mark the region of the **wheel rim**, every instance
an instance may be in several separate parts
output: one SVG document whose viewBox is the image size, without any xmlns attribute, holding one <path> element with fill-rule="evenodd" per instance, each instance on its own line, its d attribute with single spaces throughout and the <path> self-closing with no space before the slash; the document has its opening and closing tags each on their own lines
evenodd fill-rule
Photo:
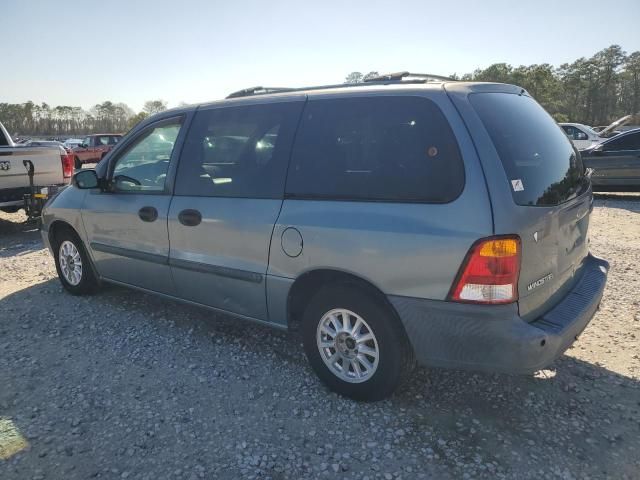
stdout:
<svg viewBox="0 0 640 480">
<path fill-rule="evenodd" d="M 76 246 L 70 241 L 66 240 L 60 245 L 59 254 L 59 258 L 60 268 L 64 278 L 71 285 L 76 286 L 79 284 L 82 278 L 82 260 L 79 252 Z"/>
<path fill-rule="evenodd" d="M 325 313 L 319 323 L 316 336 L 318 349 L 325 364 L 333 374 L 342 380 L 351 383 L 359 383 L 369 380 L 374 374 L 377 369 L 379 361 L 379 350 L 377 340 L 373 331 L 367 322 L 361 317 L 352 311 L 339 308 Z"/>
</svg>

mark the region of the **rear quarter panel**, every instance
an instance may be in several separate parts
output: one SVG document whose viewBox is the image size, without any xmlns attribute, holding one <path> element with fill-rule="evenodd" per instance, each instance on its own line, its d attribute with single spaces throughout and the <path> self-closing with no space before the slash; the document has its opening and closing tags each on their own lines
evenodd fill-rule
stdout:
<svg viewBox="0 0 640 480">
<path fill-rule="evenodd" d="M 474 143 L 480 156 L 492 203 L 495 234 L 518 234 L 522 242 L 522 261 L 518 286 L 519 294 L 518 308 L 520 316 L 527 321 L 535 319 L 561 300 L 574 283 L 579 266 L 570 264 L 571 258 L 587 256 L 588 248 L 587 234 L 593 198 L 590 190 L 579 197 L 558 206 L 523 206 L 515 204 L 511 191 L 511 184 L 489 134 L 467 98 L 470 90 L 464 83 L 447 86 L 448 93 L 472 134 Z M 491 84 L 476 84 L 469 87 L 474 91 L 503 91 L 507 93 L 517 93 L 522 89 L 513 85 Z M 551 273 L 554 278 L 533 289 L 530 284 L 545 277 Z"/>
<path fill-rule="evenodd" d="M 285 296 L 288 289 L 281 286 L 307 272 L 320 269 L 330 269 L 351 273 L 370 282 L 387 295 L 394 295 L 444 300 L 470 246 L 479 238 L 492 234 L 492 220 L 490 204 L 478 158 L 467 132 L 457 112 L 442 90 L 423 91 L 419 92 L 439 105 L 456 135 L 465 166 L 466 183 L 462 194 L 455 200 L 446 204 L 434 204 L 309 200 L 285 200 L 272 236 L 268 275 L 272 278 L 266 282 L 279 285 L 277 289 L 268 289 L 272 295 L 277 290 L 278 299 L 270 298 L 270 311 L 286 300 Z M 294 258 L 287 256 L 282 249 L 282 234 L 289 226 L 300 230 L 303 240 L 302 254 Z"/>
</svg>

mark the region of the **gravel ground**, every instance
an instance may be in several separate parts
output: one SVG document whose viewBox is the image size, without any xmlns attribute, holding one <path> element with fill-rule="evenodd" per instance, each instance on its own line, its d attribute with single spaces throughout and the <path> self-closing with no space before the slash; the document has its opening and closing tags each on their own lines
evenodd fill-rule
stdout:
<svg viewBox="0 0 640 480">
<path fill-rule="evenodd" d="M 597 200 L 591 228 L 592 251 L 608 259 L 613 267 L 601 309 L 575 346 L 550 368 L 530 377 L 418 369 L 392 399 L 373 404 L 360 404 L 329 393 L 318 381 L 303 356 L 300 339 L 296 334 L 279 332 L 112 286 L 91 297 L 77 298 L 64 293 L 57 280 L 51 255 L 44 250 L 37 231 L 22 224 L 23 214 L 0 214 L 0 433 L 14 427 L 29 445 L 0 463 L 1 479 L 169 478 L 278 479 L 351 478 L 363 479 L 466 478 L 640 478 L 640 214 L 640 196 L 604 195 Z"/>
</svg>

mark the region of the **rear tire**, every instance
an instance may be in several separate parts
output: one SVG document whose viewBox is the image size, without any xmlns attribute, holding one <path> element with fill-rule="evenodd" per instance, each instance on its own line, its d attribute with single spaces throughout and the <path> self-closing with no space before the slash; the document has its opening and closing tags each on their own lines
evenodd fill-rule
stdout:
<svg viewBox="0 0 640 480">
<path fill-rule="evenodd" d="M 304 313 L 301 327 L 305 352 L 310 363 L 318 377 L 333 391 L 356 400 L 373 401 L 384 399 L 394 392 L 407 372 L 413 367 L 412 351 L 402 327 L 394 312 L 380 299 L 360 288 L 347 284 L 323 287 L 311 300 Z"/>
<path fill-rule="evenodd" d="M 99 283 L 90 263 L 90 260 L 82 242 L 76 233 L 67 228 L 56 234 L 56 238 L 52 245 L 53 249 L 56 269 L 61 283 L 66 290 L 73 295 L 82 295 L 94 293 L 99 288 Z"/>
</svg>

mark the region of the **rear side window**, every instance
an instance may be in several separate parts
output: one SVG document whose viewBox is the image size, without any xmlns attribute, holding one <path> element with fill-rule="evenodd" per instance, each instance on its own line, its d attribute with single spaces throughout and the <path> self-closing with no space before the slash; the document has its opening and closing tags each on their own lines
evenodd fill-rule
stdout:
<svg viewBox="0 0 640 480">
<path fill-rule="evenodd" d="M 615 151 L 636 150 L 640 149 L 640 132 L 636 133 L 626 134 L 619 137 L 606 142 L 603 146 L 603 151 Z"/>
<path fill-rule="evenodd" d="M 442 203 L 454 200 L 462 191 L 464 184 L 464 166 L 454 134 L 440 109 L 430 100 L 418 97 L 389 96 L 310 100 L 305 108 L 302 121 L 297 135 L 287 182 L 287 194 L 295 198 L 316 198 L 344 200 L 412 201 Z"/>
<path fill-rule="evenodd" d="M 573 140 L 586 140 L 588 139 L 588 135 L 577 128 L 572 126 L 562 126 L 563 129 L 569 138 Z"/>
<path fill-rule="evenodd" d="M 0 130 L 0 146 L 6 146 L 9 144 L 9 140 L 8 139 L 5 135 L 1 127 Z"/>
<path fill-rule="evenodd" d="M 543 108 L 529 96 L 503 93 L 476 93 L 469 96 L 470 101 L 482 121 L 494 144 L 509 180 L 515 204 L 529 206 L 553 206 L 567 201 L 581 194 L 588 186 L 588 181 L 584 174 L 580 156 L 568 138 Z"/>
<path fill-rule="evenodd" d="M 199 111 L 194 119 L 183 148 L 177 175 L 175 194 L 186 196 L 241 197 L 248 198 L 282 198 L 287 168 L 295 129 L 304 102 L 287 102 L 260 105 L 217 108 Z"/>
<path fill-rule="evenodd" d="M 165 182 L 173 149 L 181 127 L 181 119 L 175 119 L 158 125 L 145 131 L 124 153 L 119 156 L 115 162 L 113 173 L 114 186 L 117 191 L 148 192 L 164 192 Z"/>
</svg>

